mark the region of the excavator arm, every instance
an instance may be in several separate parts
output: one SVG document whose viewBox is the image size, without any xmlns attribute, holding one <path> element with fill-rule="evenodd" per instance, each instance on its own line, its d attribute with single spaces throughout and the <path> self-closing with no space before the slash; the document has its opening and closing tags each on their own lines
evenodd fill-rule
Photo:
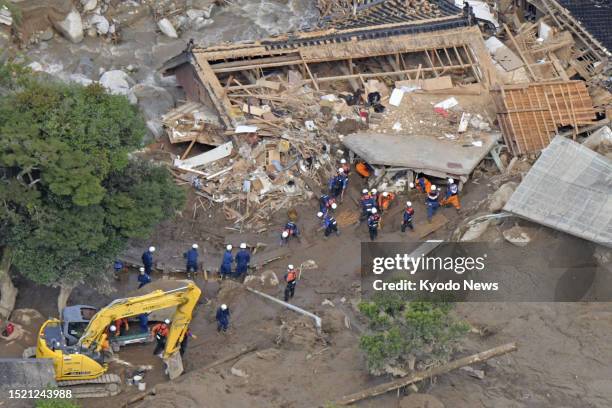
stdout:
<svg viewBox="0 0 612 408">
<path fill-rule="evenodd" d="M 183 339 L 192 318 L 192 314 L 202 291 L 193 283 L 189 283 L 185 286 L 169 291 L 158 290 L 142 296 L 118 299 L 98 311 L 90 321 L 79 341 L 80 346 L 95 352 L 100 351 L 106 338 L 106 331 L 109 325 L 113 324 L 116 319 L 127 318 L 161 309 L 176 306 L 176 311 L 172 319 L 165 349 L 164 358 L 168 358 L 178 350 L 180 343 Z"/>
</svg>

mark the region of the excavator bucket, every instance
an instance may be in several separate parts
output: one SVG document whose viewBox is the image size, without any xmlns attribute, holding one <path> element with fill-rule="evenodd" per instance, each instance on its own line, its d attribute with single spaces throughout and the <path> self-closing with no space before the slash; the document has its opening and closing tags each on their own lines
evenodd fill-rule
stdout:
<svg viewBox="0 0 612 408">
<path fill-rule="evenodd" d="M 164 359 L 164 363 L 166 364 L 166 370 L 170 380 L 172 380 L 178 377 L 182 374 L 184 370 L 181 356 L 179 352 L 176 352 L 169 357 Z"/>
</svg>

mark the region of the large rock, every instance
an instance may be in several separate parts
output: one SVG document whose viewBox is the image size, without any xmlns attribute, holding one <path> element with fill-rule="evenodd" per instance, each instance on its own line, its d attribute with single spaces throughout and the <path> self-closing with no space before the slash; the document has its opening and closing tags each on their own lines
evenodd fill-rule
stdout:
<svg viewBox="0 0 612 408">
<path fill-rule="evenodd" d="M 166 18 L 162 19 L 158 21 L 158 26 L 162 33 L 171 38 L 178 38 L 178 35 L 174 27 L 170 21 Z"/>
<path fill-rule="evenodd" d="M 163 126 L 160 117 L 165 113 L 174 107 L 175 102 L 173 96 L 166 89 L 152 85 L 138 84 L 132 88 L 133 95 L 137 98 L 139 107 L 145 116 L 147 127 L 152 134 L 157 138 L 161 137 L 163 133 Z"/>
<path fill-rule="evenodd" d="M 401 399 L 399 404 L 400 408 L 445 408 L 444 404 L 437 398 L 433 395 L 416 393 L 407 396 Z"/>
<path fill-rule="evenodd" d="M 82 20 L 80 14 L 76 10 L 72 10 L 66 17 L 65 19 L 60 21 L 54 22 L 55 28 L 65 37 L 70 41 L 74 43 L 80 43 L 83 39 L 83 25 Z"/>
<path fill-rule="evenodd" d="M 495 191 L 491 197 L 489 205 L 489 210 L 492 212 L 496 212 L 501 211 L 519 184 L 515 182 L 507 182 L 501 186 L 497 191 Z"/>
<path fill-rule="evenodd" d="M 97 6 L 97 0 L 81 0 L 81 3 L 83 7 L 83 11 L 86 12 L 88 12 L 94 10 Z"/>
<path fill-rule="evenodd" d="M 462 242 L 466 242 L 473 241 L 477 239 L 483 235 L 487 229 L 490 223 L 490 220 L 486 220 L 481 222 L 480 222 L 473 225 L 464 233 L 460 240 Z"/>
<path fill-rule="evenodd" d="M 515 226 L 505 231 L 502 234 L 506 240 L 516 246 L 523 247 L 527 245 L 531 241 L 530 237 L 524 229 L 519 226 Z"/>
<path fill-rule="evenodd" d="M 89 24 L 93 27 L 95 27 L 96 31 L 99 35 L 105 35 L 109 32 L 110 24 L 108 20 L 103 16 L 99 14 L 94 14 L 90 16 L 89 20 Z"/>
<path fill-rule="evenodd" d="M 132 81 L 128 74 L 123 71 L 119 70 L 111 70 L 103 73 L 99 80 L 100 84 L 104 86 L 110 93 L 117 95 L 122 95 L 127 96 L 131 103 L 135 104 L 137 101 L 137 99 L 133 92 L 131 92 L 131 85 Z"/>
</svg>

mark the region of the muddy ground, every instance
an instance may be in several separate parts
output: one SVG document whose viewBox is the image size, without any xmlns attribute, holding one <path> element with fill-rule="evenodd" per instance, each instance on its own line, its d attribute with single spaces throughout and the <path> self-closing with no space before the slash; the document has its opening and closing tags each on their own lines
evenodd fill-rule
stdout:
<svg viewBox="0 0 612 408">
<path fill-rule="evenodd" d="M 288 263 L 299 265 L 308 260 L 314 260 L 318 268 L 305 270 L 292 303 L 316 313 L 323 318 L 324 335 L 317 336 L 311 321 L 244 290 L 239 283 L 204 279 L 201 273 L 195 279 L 211 303 L 200 305 L 191 327 L 197 338 L 192 340 L 185 359 L 186 373 L 175 382 L 167 382 L 162 372 L 161 361 L 152 355 L 152 344 L 125 348 L 119 354 L 120 362 L 111 363 L 111 371 L 129 376 L 134 367 L 143 364 L 154 365 L 145 375 L 148 389 L 155 388 L 156 394 L 135 406 L 180 407 L 249 407 L 253 406 L 294 407 L 322 406 L 342 396 L 387 380 L 368 375 L 358 341 L 365 325 L 354 309 L 360 297 L 360 242 L 368 240 L 366 226 L 341 226 L 341 236 L 323 240 L 315 219 L 317 203 L 313 200 L 298 208 L 303 235 L 302 242 L 291 242 L 288 248 L 278 247 L 279 230 L 286 217 L 282 212 L 273 216 L 270 229 L 258 235 L 224 233 L 224 222 L 202 212 L 194 221 L 191 212 L 161 226 L 150 242 L 159 248 L 158 261 L 175 262 L 191 241 L 201 242 L 211 265 L 219 264 L 222 243 L 257 242 L 268 244 L 256 260 L 280 255 L 284 257 L 255 272 L 271 270 L 281 277 Z M 607 303 L 459 303 L 455 311 L 475 329 L 463 342 L 459 355 L 466 355 L 512 341 L 518 342 L 520 350 L 473 367 L 485 371 L 484 380 L 472 377 L 465 371 L 459 370 L 418 385 L 419 391 L 434 395 L 447 407 L 609 407 L 612 403 L 612 347 L 607 340 L 612 328 L 612 311 Z M 438 217 L 445 216 L 449 222 L 426 238 L 447 238 L 459 222 L 477 212 L 494 187 L 486 182 L 491 174 L 485 173 L 482 178 L 466 185 L 462 203 L 465 209 L 459 216 L 454 209 L 443 209 Z M 501 231 L 519 223 L 535 238 L 524 250 L 531 254 L 539 252 L 539 246 L 557 242 L 561 252 L 568 244 L 588 248 L 589 244 L 542 227 L 511 219 L 489 228 L 482 239 L 501 240 Z M 399 232 L 399 205 L 406 197 L 401 196 L 388 213 L 380 239 L 384 241 L 418 241 L 418 233 Z M 41 288 L 22 286 L 18 306 L 38 308 L 43 314 L 53 314 L 53 308 L 41 299 Z M 214 320 L 214 309 L 224 301 L 232 310 L 231 330 L 226 334 L 217 334 Z M 84 406 L 95 408 L 106 406 L 111 402 L 119 406 L 139 394 L 132 386 L 126 386 L 124 393 L 109 399 L 84 401 Z M 404 390 L 399 394 L 393 393 L 362 402 L 360 407 L 398 406 L 400 397 L 415 390 Z M 77 288 L 69 303 L 105 304 L 107 297 L 95 296 L 87 288 Z M 358 209 L 350 197 L 357 197 L 361 187 L 359 178 L 352 177 L 350 193 L 340 207 L 339 214 Z M 118 278 L 116 297 L 135 288 L 135 272 L 127 272 Z M 417 231 L 427 228 L 421 199 L 413 197 L 417 213 Z M 205 366 L 254 346 L 257 350 L 210 369 Z M 282 285 L 258 287 L 277 297 L 282 297 Z M 224 241 L 206 240 L 207 232 L 214 225 Z M 3 349 L 14 355 L 20 348 L 14 346 Z M 181 273 L 156 279 L 183 278 Z M 321 305 L 327 299 L 335 306 Z"/>
</svg>

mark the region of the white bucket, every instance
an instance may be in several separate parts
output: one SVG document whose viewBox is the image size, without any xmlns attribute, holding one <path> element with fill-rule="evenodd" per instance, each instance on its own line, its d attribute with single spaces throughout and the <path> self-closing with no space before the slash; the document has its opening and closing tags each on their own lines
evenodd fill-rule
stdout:
<svg viewBox="0 0 612 408">
<path fill-rule="evenodd" d="M 145 391 L 146 389 L 146 383 L 142 382 L 139 382 L 138 385 L 138 390 L 141 391 Z"/>
</svg>

